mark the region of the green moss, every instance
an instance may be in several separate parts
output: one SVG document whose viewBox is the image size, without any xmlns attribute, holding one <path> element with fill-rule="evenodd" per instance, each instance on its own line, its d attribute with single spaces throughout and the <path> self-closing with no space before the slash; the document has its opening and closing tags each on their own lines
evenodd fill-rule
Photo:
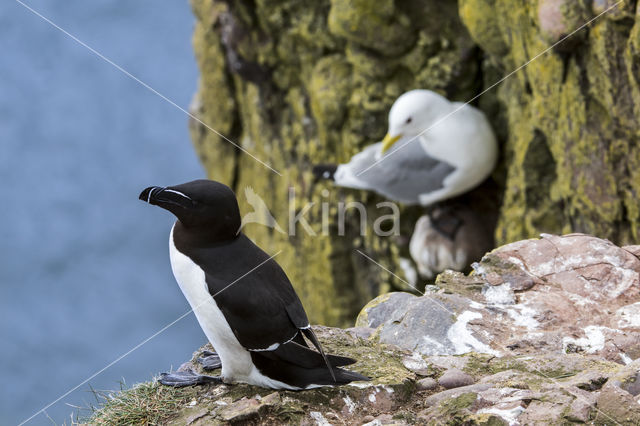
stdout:
<svg viewBox="0 0 640 426">
<path fill-rule="evenodd" d="M 442 405 L 448 406 L 452 410 L 458 411 L 458 410 L 470 407 L 477 399 L 477 394 L 473 393 L 464 393 L 453 399 L 446 400 Z"/>
<path fill-rule="evenodd" d="M 413 43 L 414 37 L 410 19 L 394 6 L 394 0 L 384 0 L 376 2 L 372 2 L 365 0 L 332 0 L 328 21 L 328 28 L 334 34 L 380 52 L 386 55 L 397 55 L 403 52 Z"/>
<path fill-rule="evenodd" d="M 231 90 L 231 82 L 226 71 L 225 55 L 220 42 L 212 30 L 214 11 L 219 14 L 222 10 L 220 5 L 209 0 L 193 0 L 192 5 L 198 19 L 194 28 L 193 45 L 201 75 L 198 92 L 194 98 L 189 111 L 203 122 L 190 119 L 189 126 L 192 139 L 201 161 L 207 170 L 211 178 L 227 182 L 232 182 L 236 165 L 235 158 L 236 149 L 223 138 L 220 134 L 233 140 L 237 139 L 238 133 L 232 131 L 236 122 L 236 103 Z M 216 164 L 220 156 L 230 159 L 223 164 Z M 211 131 L 210 128 L 215 129 L 218 133 Z"/>
<path fill-rule="evenodd" d="M 328 130 L 340 126 L 345 119 L 346 108 L 350 90 L 351 74 L 351 67 L 342 55 L 333 55 L 320 59 L 314 68 L 309 86 L 309 91 L 311 110 L 315 117 L 318 128 L 320 142 L 329 149 L 336 147 L 337 141 L 330 141 L 327 135 L 336 134 Z"/>
<path fill-rule="evenodd" d="M 374 54 L 369 50 L 353 42 L 350 42 L 346 44 L 345 55 L 347 60 L 355 69 L 356 73 L 361 74 L 369 79 L 389 78 L 396 70 L 396 61 L 385 58 L 382 58 Z"/>
<path fill-rule="evenodd" d="M 469 353 L 464 356 L 466 363 L 463 369 L 471 375 L 477 377 L 484 375 L 491 374 L 496 374 L 494 373 L 503 370 L 495 370 L 494 365 L 490 364 L 490 361 L 496 357 L 488 354 L 473 353 Z"/>
<path fill-rule="evenodd" d="M 474 422 L 471 424 L 475 424 L 483 426 L 507 426 L 509 423 L 505 420 L 499 416 L 491 414 L 476 414 L 468 417 L 469 421 Z"/>
<path fill-rule="evenodd" d="M 499 14 L 495 13 L 499 3 L 495 0 L 459 0 L 459 11 L 461 19 L 469 31 L 474 40 L 484 48 L 490 54 L 500 58 L 508 52 L 507 44 L 503 41 L 503 35 L 500 30 L 501 25 L 498 19 Z"/>
<path fill-rule="evenodd" d="M 570 378 L 583 371 L 590 370 L 601 372 L 612 372 L 618 370 L 620 365 L 595 358 L 588 358 L 577 355 L 551 355 L 535 357 L 526 356 L 497 358 L 489 355 L 472 353 L 465 356 L 466 363 L 463 370 L 476 377 L 486 376 L 509 370 L 525 373 L 524 375 L 515 377 L 513 383 L 503 383 L 503 385 L 519 388 L 528 388 L 537 390 L 552 383 L 557 383 Z"/>
<path fill-rule="evenodd" d="M 478 395 L 472 392 L 464 393 L 454 398 L 447 398 L 440 402 L 438 406 L 438 418 L 432 420 L 431 424 L 447 424 L 451 425 L 458 424 L 464 424 L 465 419 L 472 413 L 467 409 L 472 406 L 477 399 Z M 440 423 L 443 419 L 447 423 Z"/>
<path fill-rule="evenodd" d="M 371 385 L 392 385 L 398 392 L 410 392 L 413 388 L 415 375 L 404 367 L 402 358 L 406 353 L 388 345 L 380 344 L 375 337 L 366 340 L 353 337 L 346 334 L 333 334 L 324 336 L 321 332 L 319 338 L 328 353 L 333 353 L 357 359 L 359 361 L 349 368 L 371 378 Z"/>
</svg>

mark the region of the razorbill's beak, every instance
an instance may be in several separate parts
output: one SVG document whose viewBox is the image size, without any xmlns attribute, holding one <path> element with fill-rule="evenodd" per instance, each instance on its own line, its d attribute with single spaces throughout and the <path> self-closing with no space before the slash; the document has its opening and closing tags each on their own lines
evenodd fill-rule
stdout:
<svg viewBox="0 0 640 426">
<path fill-rule="evenodd" d="M 145 188 L 141 193 L 140 192 L 139 199 L 148 203 L 151 203 L 152 199 L 153 192 L 155 192 L 161 190 L 162 188 L 155 186 Z"/>
<path fill-rule="evenodd" d="M 157 205 L 166 209 L 169 206 L 176 206 L 188 209 L 194 206 L 193 200 L 187 195 L 179 191 L 166 187 L 151 186 L 151 187 L 146 188 L 139 194 L 139 199 L 153 205 Z"/>
</svg>

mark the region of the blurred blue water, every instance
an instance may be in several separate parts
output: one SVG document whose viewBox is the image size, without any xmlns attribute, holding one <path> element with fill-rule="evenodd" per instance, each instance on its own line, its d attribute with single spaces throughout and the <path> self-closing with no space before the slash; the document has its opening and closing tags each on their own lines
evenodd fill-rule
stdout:
<svg viewBox="0 0 640 426">
<path fill-rule="evenodd" d="M 0 3 L 0 200 L 0 339 L 0 424 L 17 424 L 188 310 L 189 308 L 173 280 L 168 260 L 168 234 L 172 220 L 165 212 L 136 200 L 141 189 L 149 185 L 168 185 L 204 176 L 189 142 L 186 116 L 12 0 Z M 62 1 L 28 0 L 24 2 L 185 108 L 190 102 L 198 77 L 190 43 L 194 20 L 186 0 L 159 3 L 149 0 L 68 0 Z M 89 382 L 96 389 L 117 389 L 122 378 L 129 384 L 144 380 L 185 360 L 205 339 L 191 315 Z M 86 405 L 94 400 L 86 385 L 46 411 L 56 423 L 68 421 L 74 405 Z M 28 424 L 52 424 L 42 413 Z"/>
</svg>

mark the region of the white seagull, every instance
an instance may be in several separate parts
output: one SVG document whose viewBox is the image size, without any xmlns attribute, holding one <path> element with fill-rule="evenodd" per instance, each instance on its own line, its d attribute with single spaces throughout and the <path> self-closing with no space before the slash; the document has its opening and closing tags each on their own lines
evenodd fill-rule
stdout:
<svg viewBox="0 0 640 426">
<path fill-rule="evenodd" d="M 464 193 L 474 188 L 487 178 L 496 165 L 498 154 L 496 138 L 488 121 L 483 113 L 472 106 L 457 102 L 451 102 L 444 97 L 430 90 L 412 90 L 401 95 L 395 102 L 390 110 L 388 132 L 383 141 L 369 146 L 352 157 L 349 163 L 337 165 L 316 165 L 312 171 L 318 178 L 333 179 L 338 186 L 374 191 L 392 200 L 408 204 L 419 204 L 426 206 Z"/>
</svg>

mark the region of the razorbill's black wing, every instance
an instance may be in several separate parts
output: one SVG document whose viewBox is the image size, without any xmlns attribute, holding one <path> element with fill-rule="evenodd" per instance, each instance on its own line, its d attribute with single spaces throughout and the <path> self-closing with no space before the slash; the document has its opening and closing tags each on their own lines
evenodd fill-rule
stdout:
<svg viewBox="0 0 640 426">
<path fill-rule="evenodd" d="M 209 293 L 213 296 L 237 339 L 244 348 L 250 351 L 273 351 L 281 345 L 291 342 L 301 333 L 311 341 L 323 358 L 333 377 L 331 365 L 310 327 L 309 321 L 303 307 L 288 278 L 279 265 L 243 234 L 225 246 L 194 246 L 181 238 L 183 234 L 177 228 L 174 232 L 174 241 L 176 248 L 189 257 L 204 270 Z"/>
</svg>

